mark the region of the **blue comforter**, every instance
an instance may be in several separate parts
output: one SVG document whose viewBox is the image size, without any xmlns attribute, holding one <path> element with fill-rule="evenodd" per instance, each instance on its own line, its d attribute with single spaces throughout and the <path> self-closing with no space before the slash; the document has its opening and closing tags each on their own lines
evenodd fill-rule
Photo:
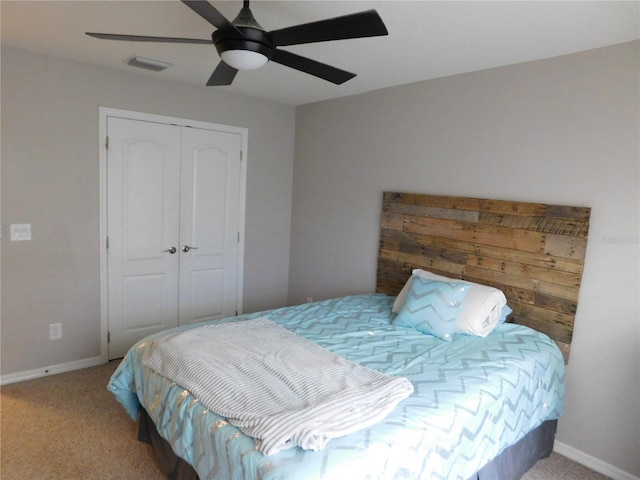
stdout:
<svg viewBox="0 0 640 480">
<path fill-rule="evenodd" d="M 263 316 L 343 357 L 389 374 L 408 378 L 414 386 L 414 393 L 399 404 L 391 414 L 374 426 L 330 441 L 322 451 L 305 451 L 297 447 L 266 457 L 256 449 L 253 439 L 208 410 L 189 391 L 141 365 L 140 358 L 150 337 L 132 347 L 112 377 L 108 387 L 135 420 L 141 406 L 146 409 L 162 436 L 171 443 L 175 452 L 194 466 L 201 479 L 380 479 L 466 479 L 499 453 L 546 420 L 558 419 L 564 408 L 564 364 L 562 354 L 554 342 L 545 335 L 523 326 L 503 323 L 486 338 L 458 335 L 449 343 L 406 327 L 393 326 L 391 308 L 394 298 L 380 293 L 344 297 L 314 303 L 243 315 L 222 321 L 239 321 Z M 182 330 L 202 325 L 201 323 L 171 330 Z"/>
</svg>

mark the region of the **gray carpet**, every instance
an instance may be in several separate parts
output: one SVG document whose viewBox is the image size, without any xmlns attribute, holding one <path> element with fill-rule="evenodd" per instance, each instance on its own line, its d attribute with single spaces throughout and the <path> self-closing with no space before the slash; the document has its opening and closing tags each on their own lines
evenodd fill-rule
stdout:
<svg viewBox="0 0 640 480">
<path fill-rule="evenodd" d="M 556 453 L 552 453 L 550 457 L 538 461 L 535 466 L 522 477 L 522 480 L 606 480 L 609 478 L 584 466 Z"/>
<path fill-rule="evenodd" d="M 120 362 L 111 362 L 105 365 L 4 386 L 0 390 L 0 479 L 5 480 L 59 480 L 103 480 L 160 480 L 164 478 L 154 463 L 148 446 L 137 441 L 136 423 L 130 419 L 106 387 L 109 377 Z M 524 476 L 522 480 L 602 480 L 608 478 L 555 453 L 547 459 L 541 460 Z"/>
</svg>

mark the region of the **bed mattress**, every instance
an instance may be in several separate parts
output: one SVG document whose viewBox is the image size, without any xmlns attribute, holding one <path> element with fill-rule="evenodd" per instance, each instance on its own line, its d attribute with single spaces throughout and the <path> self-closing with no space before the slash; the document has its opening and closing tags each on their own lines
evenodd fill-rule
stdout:
<svg viewBox="0 0 640 480">
<path fill-rule="evenodd" d="M 149 340 L 162 334 L 143 339 L 129 351 L 114 374 L 108 386 L 133 419 L 137 418 L 141 405 L 146 410 L 162 436 L 170 442 L 175 452 L 192 465 L 201 479 L 260 478 L 268 479 L 355 478 L 402 478 L 467 479 L 498 454 L 545 421 L 557 419 L 564 410 L 564 364 L 562 355 L 556 344 L 545 335 L 526 327 L 512 324 L 501 324 L 486 338 L 458 335 L 449 343 L 406 327 L 393 326 L 391 309 L 394 298 L 383 294 L 367 294 L 343 297 L 319 302 L 243 315 L 222 321 L 241 321 L 261 316 L 345 358 L 390 375 L 407 377 L 414 385 L 414 393 L 398 405 L 384 420 L 373 426 L 330 441 L 322 451 L 289 449 L 267 457 L 256 449 L 253 439 L 208 410 L 187 390 L 145 367 L 140 360 Z M 195 324 L 168 331 L 173 332 L 203 325 Z"/>
</svg>

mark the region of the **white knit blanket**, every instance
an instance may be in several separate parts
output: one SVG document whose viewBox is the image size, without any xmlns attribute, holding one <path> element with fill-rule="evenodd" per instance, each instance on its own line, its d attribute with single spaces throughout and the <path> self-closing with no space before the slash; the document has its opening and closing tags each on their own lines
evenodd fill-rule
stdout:
<svg viewBox="0 0 640 480">
<path fill-rule="evenodd" d="M 315 344 L 288 331 L 264 317 L 253 320 L 205 326 L 169 335 L 152 341 L 142 360 L 144 364 L 188 390 L 207 407 L 256 440 L 257 448 L 268 456 L 296 445 L 304 449 L 321 450 L 330 439 L 342 436 L 377 423 L 389 414 L 398 403 L 413 393 L 413 386 L 407 379 L 392 377 L 349 361 L 322 348 Z"/>
</svg>

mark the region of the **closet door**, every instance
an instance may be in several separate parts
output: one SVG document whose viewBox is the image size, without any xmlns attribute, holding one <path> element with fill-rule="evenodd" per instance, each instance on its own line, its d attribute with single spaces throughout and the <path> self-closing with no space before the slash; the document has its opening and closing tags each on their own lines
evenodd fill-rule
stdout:
<svg viewBox="0 0 640 480">
<path fill-rule="evenodd" d="M 130 346 L 145 336 L 178 324 L 179 233 L 180 177 L 180 129 L 167 125 L 109 117 L 108 126 L 107 193 L 108 197 L 108 283 L 109 359 L 122 357 Z"/>
<path fill-rule="evenodd" d="M 198 321 L 236 315 L 238 308 L 238 274 L 240 249 L 241 167 L 241 134 L 127 119 L 109 117 L 107 126 L 109 141 L 107 158 L 108 196 L 107 228 L 109 243 L 107 252 L 109 347 L 109 358 L 120 358 L 139 339 L 167 328 Z"/>
<path fill-rule="evenodd" d="M 208 319 L 232 316 L 237 313 L 237 276 L 239 244 L 239 233 L 240 185 L 241 173 L 240 169 L 242 140 L 239 134 L 190 128 L 184 128 L 182 134 L 182 149 L 180 233 L 180 281 L 179 294 L 180 325 Z"/>
</svg>

